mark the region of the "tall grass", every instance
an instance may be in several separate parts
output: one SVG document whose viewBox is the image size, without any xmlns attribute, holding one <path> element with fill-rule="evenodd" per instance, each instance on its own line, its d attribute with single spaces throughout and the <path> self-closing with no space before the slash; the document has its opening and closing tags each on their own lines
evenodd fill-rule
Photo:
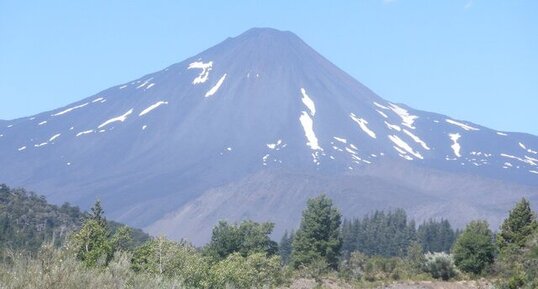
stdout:
<svg viewBox="0 0 538 289">
<path fill-rule="evenodd" d="M 88 268 L 76 259 L 74 255 L 67 250 L 56 249 L 50 246 L 44 246 L 35 257 L 22 253 L 5 252 L 3 257 L 4 261 L 0 263 L 0 289 L 79 289 L 83 288 L 114 289 L 130 288 L 137 289 L 179 289 L 184 288 L 179 280 L 158 275 L 137 273 L 133 272 L 130 267 L 131 256 L 127 253 L 118 253 L 107 267 Z"/>
</svg>

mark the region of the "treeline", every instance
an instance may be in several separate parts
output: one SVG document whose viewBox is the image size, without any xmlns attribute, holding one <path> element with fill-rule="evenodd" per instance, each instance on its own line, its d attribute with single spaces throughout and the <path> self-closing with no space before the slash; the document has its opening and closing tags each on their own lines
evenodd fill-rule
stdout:
<svg viewBox="0 0 538 289">
<path fill-rule="evenodd" d="M 389 257 L 396 256 L 403 257 L 407 255 L 409 247 L 416 241 L 421 245 L 424 252 L 444 252 L 448 253 L 452 247 L 459 233 L 452 228 L 448 220 L 435 220 L 431 219 L 419 225 L 417 230 L 414 220 L 408 220 L 406 212 L 402 209 L 395 209 L 397 210 L 387 212 L 381 211 L 377 211 L 362 218 L 344 219 L 342 226 L 342 235 L 343 243 L 342 252 L 344 256 L 348 256 L 353 252 L 361 252 L 370 256 L 382 256 Z"/>
<path fill-rule="evenodd" d="M 3 184 L 0 184 L 0 252 L 6 249 L 18 250 L 23 249 L 28 251 L 35 252 L 39 249 L 44 242 L 49 243 L 53 243 L 56 247 L 65 244 L 67 236 L 74 231 L 81 227 L 88 214 L 81 211 L 78 207 L 65 203 L 60 206 L 49 204 L 44 197 L 22 189 L 13 189 Z M 135 246 L 149 240 L 149 235 L 138 229 L 131 229 L 133 244 Z M 108 225 L 114 233 L 119 228 L 123 225 L 116 222 L 109 221 Z"/>
<path fill-rule="evenodd" d="M 162 237 L 152 238 L 141 244 L 133 245 L 131 229 L 124 227 L 113 230 L 111 224 L 105 220 L 101 205 L 97 201 L 90 213 L 85 213 L 82 225 L 66 238 L 60 249 L 46 243 L 35 254 L 5 253 L 0 264 L 0 283 L 6 288 L 51 288 L 47 282 L 62 282 L 53 288 L 124 288 L 135 285 L 139 288 L 271 288 L 284 286 L 298 278 L 311 278 L 320 283 L 328 274 L 340 282 L 362 286 L 371 287 L 371 282 L 402 280 L 490 278 L 495 281 L 498 288 L 536 288 L 538 284 L 538 223 L 528 201 L 523 198 L 510 212 L 496 235 L 485 220 L 471 221 L 462 232 L 454 231 L 447 220 L 429 220 L 416 227 L 403 210 L 384 212 L 378 211 L 361 218 L 343 220 L 339 211 L 328 197 L 321 195 L 307 201 L 298 231 L 285 234 L 279 244 L 270 238 L 275 224 L 247 221 L 233 224 L 221 220 L 213 229 L 211 239 L 206 246 L 198 248 L 186 241 L 173 241 Z"/>
</svg>

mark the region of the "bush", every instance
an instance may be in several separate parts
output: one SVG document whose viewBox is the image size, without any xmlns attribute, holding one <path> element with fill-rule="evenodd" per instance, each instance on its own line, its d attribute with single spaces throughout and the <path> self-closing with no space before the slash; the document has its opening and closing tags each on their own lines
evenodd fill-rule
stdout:
<svg viewBox="0 0 538 289">
<path fill-rule="evenodd" d="M 255 253 L 246 257 L 241 256 L 240 253 L 233 253 L 223 260 L 214 265 L 211 271 L 212 277 L 212 282 L 215 288 L 226 288 L 228 285 L 238 289 L 245 288 L 261 288 L 267 286 L 271 287 L 282 284 L 283 278 L 280 262 L 280 257 L 276 256 L 267 257 L 264 253 Z"/>
<path fill-rule="evenodd" d="M 208 287 L 209 273 L 209 260 L 200 253 L 191 245 L 185 242 L 178 242 L 172 241 L 159 237 L 148 242 L 135 250 L 132 260 L 132 269 L 137 272 L 163 275 L 169 277 L 175 277 L 182 281 L 185 285 L 199 288 Z"/>
<path fill-rule="evenodd" d="M 448 280 L 456 275 L 455 265 L 453 259 L 451 255 L 444 253 L 426 253 L 425 256 L 424 271 L 432 275 L 432 277 L 437 279 Z"/>
</svg>

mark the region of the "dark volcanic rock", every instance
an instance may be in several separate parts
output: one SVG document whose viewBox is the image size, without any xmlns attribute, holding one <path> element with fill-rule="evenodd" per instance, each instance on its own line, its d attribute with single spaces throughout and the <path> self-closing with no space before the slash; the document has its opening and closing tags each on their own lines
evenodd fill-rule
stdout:
<svg viewBox="0 0 538 289">
<path fill-rule="evenodd" d="M 292 33 L 268 29 L 251 29 L 243 34 L 225 41 L 189 59 L 131 82 L 119 85 L 62 108 L 25 118 L 0 122 L 0 181 L 13 186 L 23 186 L 47 195 L 52 202 L 68 201 L 87 208 L 96 198 L 102 199 L 108 214 L 113 219 L 177 238 L 184 237 L 199 243 L 206 241 L 212 226 L 219 219 L 237 220 L 246 218 L 277 221 L 277 233 L 296 225 L 307 197 L 324 192 L 329 194 L 347 216 L 362 215 L 374 209 L 403 207 L 418 219 L 443 216 L 460 225 L 473 218 L 486 218 L 496 226 L 517 199 L 526 195 L 536 204 L 538 200 L 538 137 L 522 133 L 500 132 L 446 116 L 417 110 L 384 100 L 321 56 Z"/>
</svg>

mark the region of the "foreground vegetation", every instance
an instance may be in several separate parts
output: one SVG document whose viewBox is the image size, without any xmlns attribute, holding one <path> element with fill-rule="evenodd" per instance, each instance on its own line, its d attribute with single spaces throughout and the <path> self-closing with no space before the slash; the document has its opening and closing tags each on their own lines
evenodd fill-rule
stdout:
<svg viewBox="0 0 538 289">
<path fill-rule="evenodd" d="M 222 221 L 214 227 L 210 242 L 202 248 L 197 248 L 185 241 L 174 241 L 161 237 L 143 240 L 139 232 L 133 240 L 132 229 L 108 222 L 104 217 L 100 203 L 96 202 L 90 213 L 82 213 L 70 206 L 48 207 L 44 199 L 22 191 L 0 186 L 0 289 L 17 288 L 280 288 L 294 287 L 297 280 L 307 279 L 321 286 L 331 280 L 333 288 L 372 288 L 383 284 L 413 280 L 468 280 L 484 278 L 494 281 L 496 288 L 538 288 L 538 224 L 527 200 L 523 199 L 510 212 L 496 235 L 484 220 L 471 221 L 463 231 L 454 231 L 447 220 L 430 220 L 416 227 L 414 221 L 408 220 L 405 211 L 375 212 L 361 219 L 344 220 L 332 201 L 323 195 L 309 200 L 303 214 L 300 226 L 296 232 L 287 232 L 278 244 L 270 238 L 275 224 L 249 221 L 233 224 Z M 55 214 L 69 220 L 56 209 L 81 218 L 77 221 L 59 223 L 53 216 L 44 230 L 33 232 L 28 224 Z M 29 214 L 40 212 L 35 219 L 29 218 L 24 222 L 16 221 L 14 212 Z M 63 226 L 61 237 L 58 233 L 57 223 Z"/>
</svg>

